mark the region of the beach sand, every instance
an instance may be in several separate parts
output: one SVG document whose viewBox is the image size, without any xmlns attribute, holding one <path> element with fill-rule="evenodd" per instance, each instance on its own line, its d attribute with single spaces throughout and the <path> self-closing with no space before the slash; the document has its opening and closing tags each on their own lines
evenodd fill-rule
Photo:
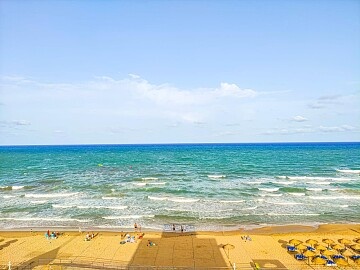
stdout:
<svg viewBox="0 0 360 270">
<path fill-rule="evenodd" d="M 322 225 L 318 227 L 304 226 L 278 226 L 247 230 L 219 232 L 195 232 L 191 233 L 153 232 L 144 232 L 144 237 L 138 240 L 139 233 L 129 232 L 130 236 L 136 236 L 136 243 L 119 244 L 124 239 L 121 235 L 125 233 L 111 231 L 107 232 L 102 231 L 94 232 L 97 236 L 89 241 L 85 241 L 86 232 L 81 233 L 66 231 L 56 239 L 46 239 L 45 234 L 48 228 L 41 231 L 0 231 L 0 269 L 6 269 L 10 260 L 13 268 L 17 266 L 25 267 L 30 266 L 34 269 L 57 269 L 110 268 L 122 266 L 170 266 L 206 269 L 213 267 L 221 267 L 230 269 L 235 262 L 237 269 L 253 269 L 255 263 L 262 268 L 295 269 L 318 269 L 322 267 L 307 264 L 309 261 L 298 261 L 285 249 L 289 239 L 298 239 L 304 242 L 308 239 L 314 239 L 320 242 L 328 238 L 341 245 L 338 240 L 344 238 L 351 240 L 354 245 L 356 239 L 360 238 L 360 224 L 340 224 L 338 225 Z M 350 259 L 348 261 L 350 265 L 347 269 L 360 269 L 360 266 Z M 250 237 L 251 241 L 242 239 L 246 234 Z M 148 246 L 149 239 L 156 244 L 153 246 Z M 227 244 L 231 244 L 230 249 L 222 248 Z"/>
</svg>

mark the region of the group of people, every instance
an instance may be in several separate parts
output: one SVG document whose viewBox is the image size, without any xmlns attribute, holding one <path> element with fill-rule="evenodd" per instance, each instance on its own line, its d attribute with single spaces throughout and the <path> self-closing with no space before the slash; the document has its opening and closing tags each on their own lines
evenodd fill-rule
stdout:
<svg viewBox="0 0 360 270">
<path fill-rule="evenodd" d="M 134 231 L 137 232 L 141 232 L 141 225 L 136 223 L 134 223 Z"/>
<path fill-rule="evenodd" d="M 185 229 L 184 228 L 182 224 L 180 227 L 181 234 L 182 233 L 183 233 Z M 176 227 L 174 223 L 172 226 L 173 233 L 174 232 L 176 231 Z"/>
<path fill-rule="evenodd" d="M 61 234 L 58 232 L 54 232 L 56 231 L 50 232 L 50 230 L 49 230 L 45 233 L 45 237 L 49 239 L 50 238 L 56 239 Z"/>
<path fill-rule="evenodd" d="M 94 233 L 90 233 L 88 232 L 85 237 L 84 241 L 89 241 L 95 237 L 96 235 Z"/>
<path fill-rule="evenodd" d="M 248 235 L 244 236 L 241 236 L 241 239 L 244 240 L 246 241 L 244 242 L 248 241 L 252 241 L 251 237 Z"/>
</svg>

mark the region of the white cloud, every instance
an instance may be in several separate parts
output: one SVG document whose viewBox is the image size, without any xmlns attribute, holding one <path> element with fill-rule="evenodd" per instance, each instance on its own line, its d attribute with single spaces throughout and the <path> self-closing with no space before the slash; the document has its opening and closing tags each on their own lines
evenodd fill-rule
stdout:
<svg viewBox="0 0 360 270">
<path fill-rule="evenodd" d="M 12 120 L 10 121 L 0 121 L 0 125 L 3 126 L 7 127 L 11 127 L 28 126 L 32 124 L 28 121 L 24 120 Z"/>
<path fill-rule="evenodd" d="M 278 134 L 283 135 L 300 134 L 311 133 L 317 133 L 344 132 L 349 132 L 356 131 L 356 127 L 355 127 L 348 125 L 343 125 L 339 126 L 333 126 L 329 127 L 325 126 L 313 127 L 309 126 L 305 126 L 301 128 L 278 128 L 269 130 L 263 133 L 263 134 L 268 135 Z"/>
<path fill-rule="evenodd" d="M 302 116 L 298 116 L 300 115 L 296 116 L 290 119 L 293 121 L 300 122 L 308 121 L 308 119 Z"/>
<path fill-rule="evenodd" d="M 341 132 L 352 131 L 356 129 L 355 127 L 348 125 L 344 125 L 340 126 L 334 126 L 328 127 L 324 126 L 320 126 L 319 129 L 322 132 Z"/>
</svg>

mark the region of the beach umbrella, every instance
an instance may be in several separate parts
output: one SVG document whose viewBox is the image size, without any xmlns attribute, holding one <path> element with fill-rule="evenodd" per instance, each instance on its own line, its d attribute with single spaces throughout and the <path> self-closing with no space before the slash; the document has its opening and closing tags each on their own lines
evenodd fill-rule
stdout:
<svg viewBox="0 0 360 270">
<path fill-rule="evenodd" d="M 343 250 L 344 248 L 344 247 L 338 244 L 334 244 L 333 246 L 332 244 L 332 248 L 336 250 Z"/>
<path fill-rule="evenodd" d="M 297 245 L 302 243 L 302 241 L 297 239 L 292 239 L 288 242 L 293 245 Z"/>
<path fill-rule="evenodd" d="M 324 265 L 326 264 L 326 260 L 320 257 L 317 257 L 313 259 L 312 262 L 313 263 L 317 265 Z"/>
<path fill-rule="evenodd" d="M 308 257 L 314 257 L 316 254 L 316 252 L 309 250 L 307 250 L 302 254 Z"/>
<path fill-rule="evenodd" d="M 328 249 L 324 246 L 320 244 L 318 244 L 315 246 L 317 250 L 322 251 L 326 250 Z"/>
<path fill-rule="evenodd" d="M 323 255 L 327 256 L 331 256 L 335 254 L 336 253 L 332 250 L 325 250 L 321 252 Z"/>
<path fill-rule="evenodd" d="M 335 242 L 331 239 L 323 239 L 323 242 L 329 245 L 328 246 L 329 248 L 330 244 L 334 244 Z"/>
<path fill-rule="evenodd" d="M 314 239 L 310 239 L 306 240 L 306 243 L 310 244 L 312 247 L 313 245 L 318 243 L 318 241 Z"/>
<path fill-rule="evenodd" d="M 343 251 L 340 253 L 344 256 L 348 256 L 346 257 L 351 256 L 353 255 L 352 252 L 347 249 Z"/>
<path fill-rule="evenodd" d="M 351 248 L 355 250 L 360 250 L 360 244 L 353 244 L 355 245 L 351 245 Z"/>
<path fill-rule="evenodd" d="M 307 246 L 303 244 L 299 244 L 295 247 L 300 250 L 304 250 L 307 249 Z"/>
<path fill-rule="evenodd" d="M 235 246 L 231 244 L 227 244 L 223 246 L 224 251 L 225 250 L 228 250 L 228 259 L 229 257 L 229 251 L 230 249 L 234 249 L 235 247 Z"/>
<path fill-rule="evenodd" d="M 348 239 L 342 238 L 343 239 L 339 239 L 338 242 L 345 245 L 350 244 L 352 241 Z"/>
<path fill-rule="evenodd" d="M 345 266 L 349 265 L 347 261 L 341 258 L 337 259 L 334 260 L 338 266 Z"/>
</svg>

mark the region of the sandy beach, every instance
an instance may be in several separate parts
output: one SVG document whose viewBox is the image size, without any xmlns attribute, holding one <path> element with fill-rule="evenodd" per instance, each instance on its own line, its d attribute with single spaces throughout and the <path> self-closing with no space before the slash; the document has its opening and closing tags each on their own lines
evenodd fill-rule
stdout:
<svg viewBox="0 0 360 270">
<path fill-rule="evenodd" d="M 302 241 L 304 245 L 308 239 L 314 239 L 326 247 L 330 244 L 324 243 L 324 239 L 330 239 L 343 248 L 347 247 L 349 254 L 358 254 L 349 246 L 356 244 L 356 240 L 360 238 L 360 224 L 339 224 L 337 225 L 322 225 L 318 227 L 304 226 L 275 226 L 243 231 L 178 233 L 166 232 L 107 232 L 102 231 L 92 232 L 96 236 L 89 241 L 84 241 L 88 232 L 64 231 L 55 239 L 49 239 L 45 236 L 47 228 L 42 231 L 0 231 L 0 265 L 1 269 L 7 268 L 10 261 L 13 268 L 17 266 L 35 269 L 44 269 L 44 266 L 53 269 L 111 268 L 144 266 L 169 267 L 178 267 L 202 269 L 220 268 L 229 269 L 235 264 L 237 269 L 254 269 L 258 267 L 268 269 L 320 269 L 325 266 L 311 264 L 311 258 L 303 261 L 297 261 L 292 253 L 288 252 L 286 248 L 292 238 Z M 360 265 L 346 256 L 348 264 L 347 269 L 360 269 Z M 350 239 L 350 244 L 341 243 L 340 239 Z M 135 243 L 127 242 L 128 236 L 135 238 Z M 341 252 L 336 250 L 336 254 Z"/>
</svg>

